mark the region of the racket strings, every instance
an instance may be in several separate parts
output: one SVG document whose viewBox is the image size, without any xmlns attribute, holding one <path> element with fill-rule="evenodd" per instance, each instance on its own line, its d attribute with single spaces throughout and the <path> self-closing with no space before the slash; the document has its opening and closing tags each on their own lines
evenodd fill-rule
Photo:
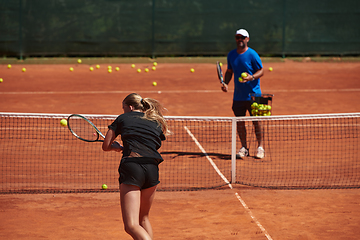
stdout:
<svg viewBox="0 0 360 240">
<path fill-rule="evenodd" d="M 96 141 L 99 137 L 99 136 L 98 132 L 94 129 L 92 125 L 90 124 L 85 120 L 81 118 L 72 117 L 70 121 L 69 120 L 70 127 L 75 134 L 79 137 L 86 140 L 91 141 Z"/>
</svg>

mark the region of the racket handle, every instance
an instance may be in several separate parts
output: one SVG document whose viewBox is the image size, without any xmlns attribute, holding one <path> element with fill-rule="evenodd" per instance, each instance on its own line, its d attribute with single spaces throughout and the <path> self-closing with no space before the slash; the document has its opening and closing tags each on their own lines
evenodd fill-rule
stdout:
<svg viewBox="0 0 360 240">
<path fill-rule="evenodd" d="M 228 92 L 228 87 L 223 81 L 222 83 L 222 87 L 221 88 L 223 92 Z"/>
<path fill-rule="evenodd" d="M 121 146 L 119 142 L 115 141 L 111 144 L 112 151 L 113 150 L 117 152 L 121 152 L 123 150 L 123 146 Z"/>
</svg>

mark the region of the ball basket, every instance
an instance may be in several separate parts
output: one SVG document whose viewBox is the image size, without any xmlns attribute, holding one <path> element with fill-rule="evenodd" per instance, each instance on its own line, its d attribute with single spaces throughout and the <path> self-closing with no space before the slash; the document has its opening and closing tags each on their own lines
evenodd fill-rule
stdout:
<svg viewBox="0 0 360 240">
<path fill-rule="evenodd" d="M 252 102 L 251 109 L 252 107 L 252 111 L 251 112 L 253 116 L 271 116 L 272 114 L 272 100 L 274 95 L 272 94 L 250 94 Z"/>
</svg>

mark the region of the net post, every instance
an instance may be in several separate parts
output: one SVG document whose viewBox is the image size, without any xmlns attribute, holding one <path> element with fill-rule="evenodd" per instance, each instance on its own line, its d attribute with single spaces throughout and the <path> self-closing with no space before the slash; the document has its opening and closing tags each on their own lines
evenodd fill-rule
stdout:
<svg viewBox="0 0 360 240">
<path fill-rule="evenodd" d="M 232 184 L 236 182 L 236 138 L 237 126 L 236 124 L 237 122 L 235 117 L 232 118 L 232 119 L 231 142 L 231 182 Z"/>
</svg>

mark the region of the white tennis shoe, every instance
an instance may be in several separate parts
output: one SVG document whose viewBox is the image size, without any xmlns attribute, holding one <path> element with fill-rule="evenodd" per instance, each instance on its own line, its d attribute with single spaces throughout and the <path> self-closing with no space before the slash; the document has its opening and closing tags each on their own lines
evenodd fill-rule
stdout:
<svg viewBox="0 0 360 240">
<path fill-rule="evenodd" d="M 265 152 L 263 148 L 262 147 L 258 147 L 256 154 L 256 158 L 261 159 L 265 157 Z"/>
<path fill-rule="evenodd" d="M 247 149 L 244 147 L 242 147 L 236 155 L 237 158 L 243 158 L 249 156 L 249 152 L 248 149 Z"/>
</svg>

